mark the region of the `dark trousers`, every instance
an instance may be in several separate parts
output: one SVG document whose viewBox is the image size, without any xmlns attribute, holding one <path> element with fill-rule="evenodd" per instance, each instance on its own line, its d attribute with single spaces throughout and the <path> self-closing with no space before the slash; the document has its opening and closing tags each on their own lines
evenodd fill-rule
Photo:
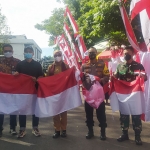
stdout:
<svg viewBox="0 0 150 150">
<path fill-rule="evenodd" d="M 25 129 L 26 127 L 26 115 L 19 115 L 19 121 L 20 129 Z M 32 115 L 32 127 L 35 128 L 33 127 L 38 127 L 39 122 L 39 118 L 34 115 Z"/>
<path fill-rule="evenodd" d="M 139 130 L 142 131 L 142 128 L 141 115 L 132 115 L 132 122 L 134 132 L 135 130 Z M 120 114 L 120 122 L 122 130 L 128 130 L 129 129 L 130 117 L 129 115 Z"/>
<path fill-rule="evenodd" d="M 104 128 L 108 127 L 107 126 L 106 119 L 105 108 L 105 104 L 103 101 L 97 110 L 96 108 L 96 112 L 97 118 L 100 124 L 99 123 L 99 127 Z M 94 126 L 93 114 L 94 108 L 90 106 L 87 102 L 85 102 L 85 106 L 86 118 L 86 124 L 89 128 L 90 127 Z"/>
<path fill-rule="evenodd" d="M 15 115 L 10 115 L 10 129 L 15 129 L 17 125 L 17 116 Z M 3 130 L 4 114 L 0 114 L 0 130 Z"/>
</svg>

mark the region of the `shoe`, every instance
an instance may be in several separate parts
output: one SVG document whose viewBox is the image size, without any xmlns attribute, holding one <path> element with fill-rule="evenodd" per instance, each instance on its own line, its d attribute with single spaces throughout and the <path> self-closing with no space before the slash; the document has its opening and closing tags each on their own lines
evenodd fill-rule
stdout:
<svg viewBox="0 0 150 150">
<path fill-rule="evenodd" d="M 100 139 L 104 141 L 106 140 L 106 135 L 104 134 L 103 136 L 101 133 Z"/>
<path fill-rule="evenodd" d="M 86 136 L 86 139 L 92 139 L 90 138 L 94 137 L 94 135 L 93 131 L 89 131 Z"/>
<path fill-rule="evenodd" d="M 66 130 L 63 130 L 61 134 L 61 137 L 67 137 Z"/>
<path fill-rule="evenodd" d="M 117 140 L 118 142 L 122 142 L 128 140 L 129 140 L 128 134 L 124 134 L 120 136 Z"/>
<path fill-rule="evenodd" d="M 32 134 L 33 134 L 37 137 L 41 136 L 40 132 L 39 132 L 38 128 L 34 128 L 36 129 L 33 129 Z"/>
<path fill-rule="evenodd" d="M 0 137 L 2 137 L 2 130 L 0 130 Z"/>
<path fill-rule="evenodd" d="M 101 127 L 101 132 L 100 139 L 104 141 L 105 139 L 106 141 L 106 128 L 105 127 Z"/>
<path fill-rule="evenodd" d="M 26 134 L 25 130 L 20 130 L 18 135 L 16 136 L 19 138 L 23 138 Z"/>
<path fill-rule="evenodd" d="M 59 137 L 60 137 L 60 131 L 55 131 L 54 135 L 53 133 L 53 138 L 55 139 Z"/>
<path fill-rule="evenodd" d="M 17 134 L 16 130 L 12 129 L 10 129 L 10 134 L 13 135 L 17 135 Z"/>
<path fill-rule="evenodd" d="M 142 141 L 140 137 L 141 136 L 135 136 L 135 139 L 136 145 L 142 145 Z"/>
</svg>

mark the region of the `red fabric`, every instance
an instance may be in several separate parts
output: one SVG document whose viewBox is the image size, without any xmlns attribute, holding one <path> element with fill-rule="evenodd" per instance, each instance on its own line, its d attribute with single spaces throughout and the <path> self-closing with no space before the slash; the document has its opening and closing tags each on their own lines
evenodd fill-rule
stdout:
<svg viewBox="0 0 150 150">
<path fill-rule="evenodd" d="M 149 17 L 150 20 L 150 0 L 141 0 L 139 1 L 137 0 L 137 3 L 136 3 L 134 8 L 132 9 L 131 18 L 132 19 L 134 19 L 136 15 L 137 15 L 142 11 L 146 9 L 147 13 Z"/>
<path fill-rule="evenodd" d="M 47 97 L 55 95 L 60 93 L 78 84 L 77 83 L 77 82 L 75 78 L 75 69 L 73 68 L 71 68 L 67 70 L 58 74 L 48 77 L 43 78 L 39 78 L 38 81 L 39 85 L 38 90 L 38 97 L 44 98 Z"/>
<path fill-rule="evenodd" d="M 133 30 L 130 22 L 125 8 L 123 4 L 122 6 L 119 6 L 120 8 L 121 15 L 123 20 L 126 32 L 128 39 L 128 40 L 134 49 L 135 50 L 135 54 L 138 50 L 140 50 L 139 46 L 137 41 Z M 121 0 L 120 1 L 121 3 Z"/>
<path fill-rule="evenodd" d="M 35 82 L 33 80 L 31 76 L 23 75 L 25 74 L 20 74 L 16 76 L 3 73 L 0 73 L 0 93 L 18 94 L 36 94 Z"/>
<path fill-rule="evenodd" d="M 144 79 L 139 77 L 135 80 L 131 82 L 128 82 L 116 79 L 117 78 L 112 77 L 111 90 L 110 88 L 111 93 L 110 94 L 115 90 L 116 93 L 125 94 L 131 94 L 132 92 L 143 91 L 144 91 Z"/>
<path fill-rule="evenodd" d="M 111 51 L 103 51 L 99 56 L 98 58 L 101 59 L 111 58 L 112 56 Z"/>
</svg>

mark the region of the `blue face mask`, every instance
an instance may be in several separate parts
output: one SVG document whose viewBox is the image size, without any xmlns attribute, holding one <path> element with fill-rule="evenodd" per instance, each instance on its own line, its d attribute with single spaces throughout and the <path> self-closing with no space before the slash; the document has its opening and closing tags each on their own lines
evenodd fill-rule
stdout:
<svg viewBox="0 0 150 150">
<path fill-rule="evenodd" d="M 31 59 L 33 57 L 32 53 L 24 53 L 25 60 L 26 59 Z"/>
</svg>

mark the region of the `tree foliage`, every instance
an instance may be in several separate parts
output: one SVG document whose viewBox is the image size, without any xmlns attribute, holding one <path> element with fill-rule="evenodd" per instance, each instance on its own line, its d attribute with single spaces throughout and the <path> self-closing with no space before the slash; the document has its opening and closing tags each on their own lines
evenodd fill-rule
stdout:
<svg viewBox="0 0 150 150">
<path fill-rule="evenodd" d="M 9 28 L 6 22 L 6 17 L 2 14 L 1 9 L 0 7 L 0 54 L 2 54 L 2 44 L 7 42 L 8 44 L 8 40 L 6 35 L 9 35 L 11 33 Z"/>
<path fill-rule="evenodd" d="M 119 7 L 118 0 L 67 0 L 57 0 L 58 2 L 62 2 L 68 6 L 72 13 L 79 26 L 80 32 L 83 37 L 87 47 L 93 46 L 96 43 L 102 40 L 106 39 L 110 41 L 110 42 L 114 42 L 120 44 L 128 44 L 127 36 L 126 35 L 124 26 L 120 12 Z M 56 16 L 61 14 L 62 13 L 61 17 L 63 17 L 63 8 L 62 11 L 58 10 L 57 12 L 53 11 L 59 14 L 52 14 L 48 21 L 44 21 L 43 24 L 39 25 L 44 30 L 48 31 L 51 37 L 52 35 L 57 36 L 57 34 L 52 33 L 58 31 L 59 36 L 63 31 L 62 32 L 63 23 L 63 19 L 58 20 Z M 126 8 L 128 12 L 129 8 L 130 1 L 126 1 Z M 136 26 L 137 22 L 136 23 L 135 21 L 134 26 Z M 136 34 L 137 35 L 140 33 Z"/>
</svg>

